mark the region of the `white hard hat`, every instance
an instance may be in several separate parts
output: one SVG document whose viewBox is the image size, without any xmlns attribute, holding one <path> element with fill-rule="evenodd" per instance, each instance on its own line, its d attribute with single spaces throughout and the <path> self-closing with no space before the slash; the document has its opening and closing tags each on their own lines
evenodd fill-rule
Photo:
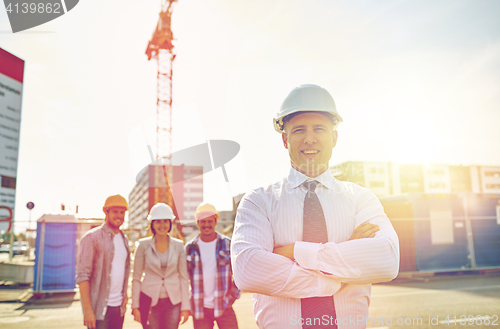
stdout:
<svg viewBox="0 0 500 329">
<path fill-rule="evenodd" d="M 311 84 L 304 84 L 292 90 L 283 102 L 276 118 L 273 119 L 273 124 L 276 131 L 280 133 L 284 133 L 284 127 L 283 118 L 291 114 L 298 112 L 307 112 L 311 111 L 316 112 L 323 112 L 331 114 L 332 116 L 333 129 L 335 130 L 340 122 L 343 122 L 343 120 L 337 111 L 334 100 L 327 90 L 319 86 Z"/>
<path fill-rule="evenodd" d="M 170 206 L 164 203 L 157 203 L 152 207 L 148 216 L 147 219 L 151 221 L 154 220 L 167 219 L 171 219 L 171 220 L 175 219 L 175 216 Z"/>
</svg>

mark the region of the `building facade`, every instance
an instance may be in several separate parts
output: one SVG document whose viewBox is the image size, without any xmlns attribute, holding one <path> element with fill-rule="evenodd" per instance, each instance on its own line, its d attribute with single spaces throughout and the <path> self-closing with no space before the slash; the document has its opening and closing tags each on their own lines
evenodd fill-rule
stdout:
<svg viewBox="0 0 500 329">
<path fill-rule="evenodd" d="M 370 189 L 379 197 L 384 197 L 398 195 L 405 193 L 445 194 L 465 192 L 471 192 L 475 194 L 491 194 L 500 193 L 500 166 L 460 166 L 429 164 L 402 164 L 387 162 L 362 162 L 350 161 L 336 165 L 331 168 L 333 175 L 341 181 L 350 181 Z"/>
<path fill-rule="evenodd" d="M 400 246 L 400 272 L 429 272 L 474 270 L 500 268 L 500 192 L 500 166 L 459 166 L 428 164 L 403 164 L 383 162 L 345 162 L 331 168 L 334 176 L 339 180 L 350 181 L 371 189 L 379 198 L 399 238 Z"/>
<path fill-rule="evenodd" d="M 176 216 L 176 222 L 178 230 L 183 233 L 181 223 L 184 221 L 193 221 L 196 208 L 203 200 L 203 166 L 173 166 L 172 171 L 173 176 L 172 180 L 174 183 L 170 185 L 170 189 L 166 187 L 164 176 L 163 166 L 159 165 L 149 165 L 142 170 L 137 177 L 137 182 L 129 195 L 129 228 L 140 229 L 142 236 L 147 236 L 148 224 L 147 217 L 151 208 L 158 202 L 163 202 L 173 205 L 173 209 Z"/>
</svg>

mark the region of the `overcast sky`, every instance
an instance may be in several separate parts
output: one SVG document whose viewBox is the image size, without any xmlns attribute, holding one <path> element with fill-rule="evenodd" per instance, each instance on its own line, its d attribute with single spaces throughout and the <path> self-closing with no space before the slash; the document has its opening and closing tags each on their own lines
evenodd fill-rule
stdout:
<svg viewBox="0 0 500 329">
<path fill-rule="evenodd" d="M 174 9 L 172 25 L 175 39 L 174 92 L 174 151 L 202 143 L 208 139 L 227 139 L 240 143 L 241 151 L 227 166 L 230 185 L 226 185 L 220 168 L 204 176 L 205 199 L 221 210 L 231 209 L 231 196 L 281 179 L 289 170 L 288 156 L 270 122 L 288 92 L 300 84 L 316 83 L 330 91 L 344 120 L 339 127 L 339 138 L 330 165 L 350 160 L 418 163 L 500 165 L 500 2 L 495 0 L 388 1 L 295 1 L 179 0 Z M 24 229 L 28 220 L 27 201 L 34 201 L 33 221 L 45 213 L 58 212 L 61 202 L 73 208 L 78 203 L 81 216 L 104 217 L 101 209 L 107 195 L 119 193 L 127 197 L 134 185 L 137 173 L 150 161 L 146 145 L 154 145 L 156 102 L 156 63 L 148 61 L 144 52 L 156 25 L 159 9 L 159 0 L 82 0 L 75 8 L 60 18 L 24 32 L 12 34 L 5 10 L 0 8 L 0 47 L 26 60 L 25 68 L 16 203 L 17 229 Z"/>
</svg>

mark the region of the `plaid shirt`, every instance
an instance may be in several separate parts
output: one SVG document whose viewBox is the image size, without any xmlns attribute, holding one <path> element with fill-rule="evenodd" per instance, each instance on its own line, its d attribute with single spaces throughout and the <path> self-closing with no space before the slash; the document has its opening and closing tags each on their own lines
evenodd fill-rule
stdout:
<svg viewBox="0 0 500 329">
<path fill-rule="evenodd" d="M 111 229 L 103 223 L 102 225 L 90 230 L 82 237 L 79 248 L 78 262 L 76 270 L 76 284 L 88 280 L 90 285 L 90 298 L 93 311 L 97 320 L 103 320 L 106 313 L 111 279 L 111 268 L 114 252 L 114 246 L 113 239 L 115 235 Z M 127 252 L 127 257 L 124 270 L 124 279 L 122 293 L 124 299 L 127 295 L 128 280 L 130 273 L 130 252 L 127 237 L 120 230 Z M 125 308 L 121 307 L 121 313 L 123 317 L 125 312 Z"/>
<path fill-rule="evenodd" d="M 217 234 L 216 254 L 217 268 L 214 295 L 214 317 L 220 317 L 224 312 L 227 307 L 232 305 L 236 299 L 240 297 L 241 291 L 237 289 L 232 277 L 232 272 L 230 254 L 230 247 L 231 239 L 218 233 Z M 202 264 L 200 252 L 198 244 L 199 235 L 185 245 L 187 259 L 187 264 L 190 277 L 191 288 L 191 297 L 192 309 L 194 313 L 193 317 L 198 320 L 204 318 L 204 294 Z"/>
</svg>

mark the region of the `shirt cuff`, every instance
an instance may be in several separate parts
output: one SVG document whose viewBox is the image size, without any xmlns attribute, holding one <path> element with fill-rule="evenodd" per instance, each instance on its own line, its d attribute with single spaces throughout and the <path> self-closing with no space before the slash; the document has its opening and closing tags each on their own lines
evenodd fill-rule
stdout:
<svg viewBox="0 0 500 329">
<path fill-rule="evenodd" d="M 318 261 L 317 259 L 318 253 L 322 248 L 322 244 L 318 243 L 313 243 L 301 241 L 296 241 L 294 247 L 294 258 L 297 263 L 303 268 L 313 270 L 318 270 Z"/>
</svg>

